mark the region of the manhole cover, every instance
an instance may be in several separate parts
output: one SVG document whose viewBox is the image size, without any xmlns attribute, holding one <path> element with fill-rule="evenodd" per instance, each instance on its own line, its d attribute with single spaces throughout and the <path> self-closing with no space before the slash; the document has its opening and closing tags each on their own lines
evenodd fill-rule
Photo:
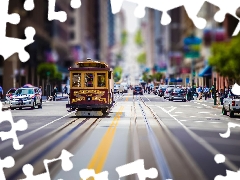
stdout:
<svg viewBox="0 0 240 180">
<path fill-rule="evenodd" d="M 207 118 L 207 120 L 217 121 L 221 120 L 218 118 Z"/>
</svg>

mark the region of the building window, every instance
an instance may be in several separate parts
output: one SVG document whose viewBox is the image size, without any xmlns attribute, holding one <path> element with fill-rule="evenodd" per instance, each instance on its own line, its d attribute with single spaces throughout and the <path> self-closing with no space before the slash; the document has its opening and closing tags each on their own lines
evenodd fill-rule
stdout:
<svg viewBox="0 0 240 180">
<path fill-rule="evenodd" d="M 76 33 L 72 32 L 70 34 L 70 39 L 75 39 L 75 34 Z"/>
</svg>

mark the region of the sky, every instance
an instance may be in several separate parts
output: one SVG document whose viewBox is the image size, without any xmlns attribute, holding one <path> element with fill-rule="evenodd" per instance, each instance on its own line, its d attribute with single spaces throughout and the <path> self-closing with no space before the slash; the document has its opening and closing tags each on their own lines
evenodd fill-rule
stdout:
<svg viewBox="0 0 240 180">
<path fill-rule="evenodd" d="M 137 6 L 138 5 L 133 3 L 126 1 L 123 2 L 122 10 L 124 11 L 126 19 L 126 27 L 128 32 L 132 34 L 133 33 L 135 33 L 138 28 L 138 23 L 140 19 L 139 19 L 134 16 L 134 11 Z"/>
</svg>

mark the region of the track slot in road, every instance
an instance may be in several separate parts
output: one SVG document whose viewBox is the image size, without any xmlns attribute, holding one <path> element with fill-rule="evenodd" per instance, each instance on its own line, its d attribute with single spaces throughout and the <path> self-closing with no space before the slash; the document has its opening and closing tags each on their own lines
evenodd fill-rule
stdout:
<svg viewBox="0 0 240 180">
<path fill-rule="evenodd" d="M 155 155 L 156 162 L 161 173 L 161 176 L 162 180 L 169 179 L 173 179 L 169 168 L 167 162 L 165 158 L 161 147 L 150 125 L 145 112 L 139 100 L 139 97 L 137 97 L 138 105 L 140 106 L 144 120 L 145 121 L 148 134 L 149 141 L 152 149 L 153 151 L 154 157 Z"/>
<path fill-rule="evenodd" d="M 14 158 L 17 163 L 10 171 L 7 171 L 6 175 L 7 179 L 16 179 L 20 177 L 22 178 L 22 169 L 23 165 L 28 163 L 32 165 L 37 164 L 41 164 L 42 160 L 47 158 L 48 156 L 48 159 L 56 158 L 56 154 L 51 152 L 57 147 L 64 143 L 64 148 L 69 151 L 71 147 L 72 149 L 77 143 L 90 128 L 91 127 L 99 120 L 101 119 L 98 118 L 94 119 L 92 123 L 82 132 L 80 134 L 77 130 L 81 127 L 87 122 L 89 121 L 89 118 L 87 118 L 78 123 L 79 118 L 73 120 L 69 123 L 63 127 L 60 128 L 54 132 L 54 136 L 52 133 L 50 136 L 45 137 L 30 145 L 22 152 L 13 155 Z M 41 166 L 42 167 L 37 169 L 38 174 L 42 173 L 46 170 Z M 70 141 L 66 141 L 71 135 L 75 135 L 75 140 Z M 51 157 L 49 156 L 50 152 L 51 153 Z M 75 122 L 77 124 L 72 124 Z M 70 130 L 67 129 L 69 128 Z M 28 152 L 30 153 L 25 153 Z"/>
</svg>

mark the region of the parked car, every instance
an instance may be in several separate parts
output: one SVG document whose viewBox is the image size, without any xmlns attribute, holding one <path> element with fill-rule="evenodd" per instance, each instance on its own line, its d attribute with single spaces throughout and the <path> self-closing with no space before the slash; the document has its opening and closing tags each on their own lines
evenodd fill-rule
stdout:
<svg viewBox="0 0 240 180">
<path fill-rule="evenodd" d="M 163 87 L 161 87 L 158 91 L 158 95 L 161 97 L 163 97 L 165 92 L 167 88 Z"/>
<path fill-rule="evenodd" d="M 171 92 L 169 96 L 169 101 L 179 100 L 183 100 L 181 101 L 186 102 L 186 94 L 184 90 L 185 89 L 179 88 L 174 88 Z"/>
<path fill-rule="evenodd" d="M 240 113 L 240 96 L 238 96 L 234 95 L 230 90 L 229 94 L 226 95 L 223 100 L 222 114 L 225 115 L 227 115 L 227 112 L 229 112 L 229 116 L 232 117 L 234 116 L 234 113 Z"/>
<path fill-rule="evenodd" d="M 143 88 L 140 86 L 135 86 L 133 90 L 133 95 L 139 95 L 137 94 L 143 95 Z"/>
<path fill-rule="evenodd" d="M 119 91 L 120 85 L 116 84 L 114 86 L 114 94 L 117 93 L 119 94 Z"/>
<path fill-rule="evenodd" d="M 6 101 L 10 101 L 10 100 L 15 93 L 15 92 L 17 89 L 16 88 L 12 88 L 8 90 L 6 94 Z"/>
<path fill-rule="evenodd" d="M 170 98 L 169 97 L 170 94 L 174 88 L 172 87 L 168 87 L 164 93 L 164 97 L 163 95 L 164 99 Z"/>
<path fill-rule="evenodd" d="M 25 107 L 31 107 L 33 109 L 37 106 L 39 108 L 43 107 L 42 106 L 42 102 L 41 98 L 42 98 L 38 90 L 38 88 L 20 88 L 16 90 L 15 93 L 10 100 L 10 109 L 13 110 L 17 108 L 21 109 Z"/>
</svg>

